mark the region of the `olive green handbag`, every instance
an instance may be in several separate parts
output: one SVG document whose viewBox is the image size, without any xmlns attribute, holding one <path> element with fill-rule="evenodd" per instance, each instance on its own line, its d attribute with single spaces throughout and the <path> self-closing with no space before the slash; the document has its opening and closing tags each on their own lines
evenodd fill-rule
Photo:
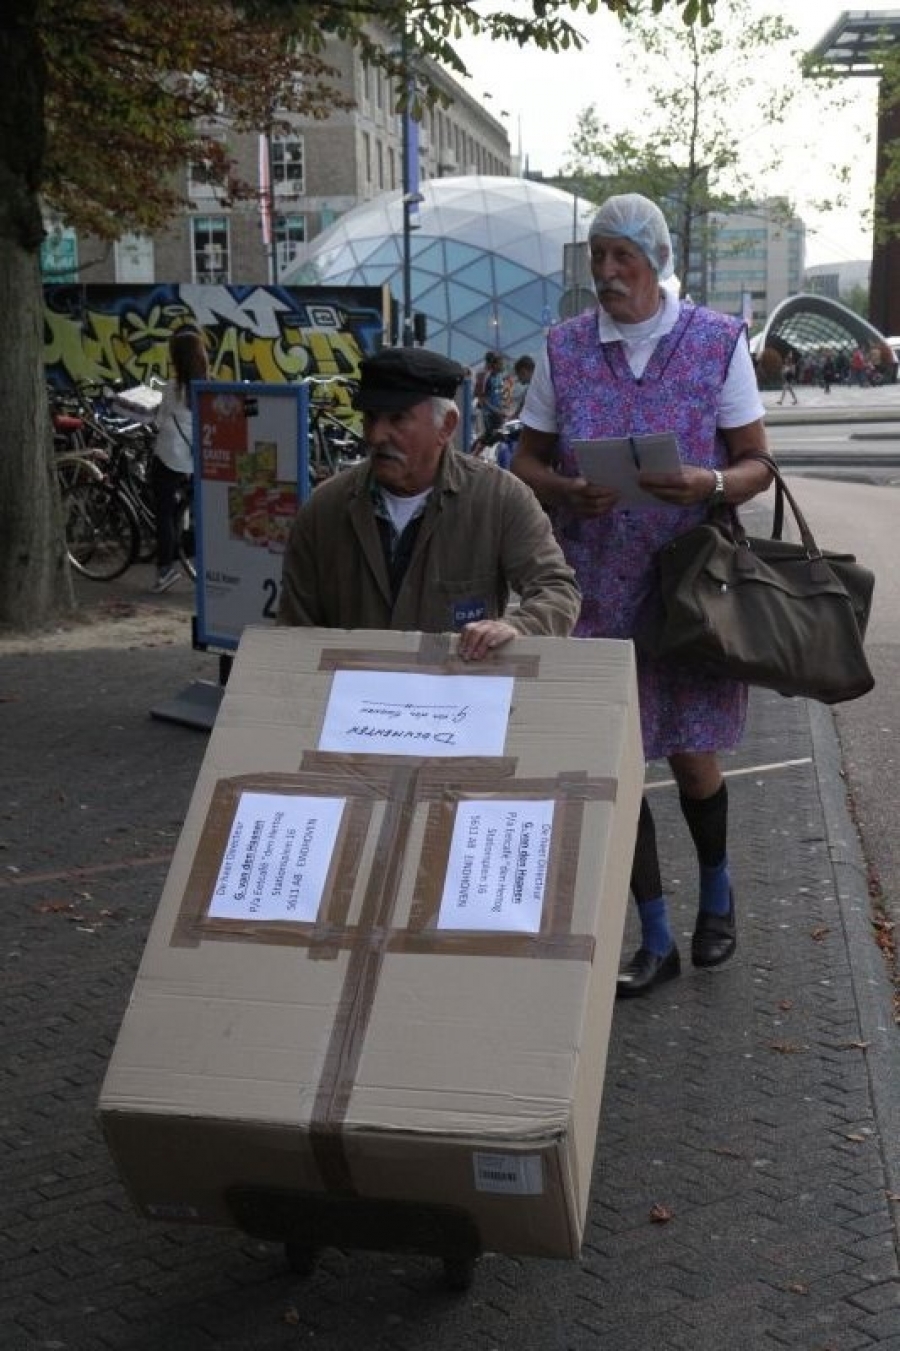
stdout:
<svg viewBox="0 0 900 1351">
<path fill-rule="evenodd" d="M 639 650 L 655 658 L 702 665 L 749 684 L 832 703 L 859 698 L 875 685 L 863 646 L 872 600 L 875 576 L 851 555 L 820 550 L 792 492 L 786 486 L 776 463 L 767 455 L 758 456 L 775 474 L 776 497 L 771 538 L 748 537 L 735 511 L 714 510 L 706 521 L 670 541 L 655 555 L 656 586 L 639 618 L 634 640 Z M 785 501 L 791 509 L 800 538 L 797 544 L 782 538 Z"/>
</svg>

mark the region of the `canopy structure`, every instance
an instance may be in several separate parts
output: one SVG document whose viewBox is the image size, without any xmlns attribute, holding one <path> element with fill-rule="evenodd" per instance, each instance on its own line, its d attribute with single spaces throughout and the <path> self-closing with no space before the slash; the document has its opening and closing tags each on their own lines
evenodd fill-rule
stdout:
<svg viewBox="0 0 900 1351">
<path fill-rule="evenodd" d="M 892 382 L 897 377 L 897 358 L 889 341 L 870 323 L 841 303 L 819 295 L 801 293 L 787 298 L 775 307 L 762 329 L 750 340 L 754 357 L 767 348 L 775 349 L 783 358 L 789 350 L 797 357 L 816 357 L 828 353 L 833 357 L 843 356 L 848 359 L 857 347 L 870 354 L 877 348 L 881 360 L 883 377 Z"/>
</svg>

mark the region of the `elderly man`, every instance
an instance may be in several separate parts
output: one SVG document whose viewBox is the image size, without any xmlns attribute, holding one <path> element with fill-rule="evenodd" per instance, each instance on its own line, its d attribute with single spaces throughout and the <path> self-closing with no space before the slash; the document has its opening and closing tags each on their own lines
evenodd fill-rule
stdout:
<svg viewBox="0 0 900 1351">
<path fill-rule="evenodd" d="M 519 634 L 568 635 L 578 616 L 580 597 L 574 576 L 532 491 L 511 476 L 451 448 L 459 417 L 454 397 L 465 372 L 456 362 L 422 348 L 388 348 L 363 362 L 355 406 L 362 411 L 368 460 L 323 482 L 300 509 L 290 535 L 284 559 L 279 618 L 281 624 L 459 633 L 459 653 L 466 660 L 480 660 Z M 511 590 L 517 594 L 518 605 L 507 610 Z"/>
<path fill-rule="evenodd" d="M 711 503 L 743 503 L 769 485 L 769 471 L 751 456 L 767 449 L 763 413 L 745 333 L 740 321 L 680 300 L 663 284 L 673 273 L 672 243 L 661 209 L 638 193 L 610 197 L 596 214 L 589 231 L 591 266 L 600 307 L 551 329 L 521 413 L 524 426 L 511 466 L 551 512 L 557 536 L 581 586 L 584 600 L 576 635 L 632 638 L 638 610 L 654 586 L 654 554 L 663 545 L 704 518 Z M 708 969 L 729 960 L 736 947 L 735 905 L 727 854 L 727 790 L 716 754 L 739 743 L 746 712 L 746 687 L 695 668 L 651 661 L 638 654 L 638 677 L 645 759 L 667 758 L 680 792 L 680 804 L 699 857 L 699 904 L 691 946 L 693 964 Z M 680 957 L 669 922 L 652 819 L 646 796 L 642 803 L 631 883 L 641 922 L 641 945 L 619 974 L 618 995 L 639 996 L 680 973 Z M 573 440 L 665 432 L 676 434 L 681 467 L 668 474 L 639 474 L 640 485 L 659 500 L 659 507 L 627 509 L 614 490 L 588 483 L 580 472 Z"/>
</svg>

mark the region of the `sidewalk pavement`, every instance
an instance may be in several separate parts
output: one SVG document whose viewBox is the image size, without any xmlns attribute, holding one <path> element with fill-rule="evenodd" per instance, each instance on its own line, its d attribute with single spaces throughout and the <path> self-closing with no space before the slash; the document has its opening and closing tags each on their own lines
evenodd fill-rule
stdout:
<svg viewBox="0 0 900 1351">
<path fill-rule="evenodd" d="M 762 391 L 761 397 L 766 410 L 766 422 L 771 425 L 799 423 L 825 424 L 831 422 L 887 422 L 900 420 L 900 382 L 878 387 L 865 388 L 835 384 L 827 394 L 820 386 L 797 385 L 797 402 L 796 406 L 788 400 L 780 404 L 781 393 L 779 389 Z"/>
<path fill-rule="evenodd" d="M 727 762 L 740 933 L 736 958 L 717 972 L 685 971 L 649 998 L 616 1006 L 588 1224 L 580 1262 L 553 1262 L 486 1256 L 467 1295 L 446 1292 L 437 1263 L 410 1255 L 328 1251 L 307 1281 L 288 1272 L 281 1249 L 236 1233 L 151 1223 L 135 1215 L 111 1165 L 94 1116 L 98 1092 L 205 745 L 205 733 L 152 719 L 148 710 L 195 678 L 214 679 L 210 658 L 181 642 L 120 639 L 72 650 L 0 651 L 0 704 L 4 771 L 0 796 L 0 1197 L 0 1346 L 5 1351 L 273 1351 L 311 1346 L 340 1351 L 766 1351 L 900 1351 L 900 1276 L 897 1217 L 900 1194 L 900 1081 L 891 979 L 873 929 L 866 867 L 848 809 L 832 715 L 820 706 L 754 691 L 746 741 Z M 660 773 L 650 782 L 667 885 L 685 958 L 694 916 L 695 863 L 673 788 Z"/>
</svg>

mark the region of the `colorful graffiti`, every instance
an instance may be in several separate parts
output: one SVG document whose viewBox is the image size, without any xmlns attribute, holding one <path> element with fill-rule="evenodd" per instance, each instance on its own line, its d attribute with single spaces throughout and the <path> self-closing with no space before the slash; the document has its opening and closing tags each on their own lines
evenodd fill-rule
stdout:
<svg viewBox="0 0 900 1351">
<path fill-rule="evenodd" d="M 170 285 L 139 286 L 89 285 L 48 285 L 45 289 L 45 364 L 48 381 L 61 388 L 84 380 L 129 385 L 169 376 L 168 339 L 172 332 L 189 325 L 202 329 L 208 347 L 212 379 L 230 381 L 290 382 L 314 376 L 356 375 L 361 357 L 378 349 L 384 337 L 391 298 L 381 288 Z"/>
</svg>

